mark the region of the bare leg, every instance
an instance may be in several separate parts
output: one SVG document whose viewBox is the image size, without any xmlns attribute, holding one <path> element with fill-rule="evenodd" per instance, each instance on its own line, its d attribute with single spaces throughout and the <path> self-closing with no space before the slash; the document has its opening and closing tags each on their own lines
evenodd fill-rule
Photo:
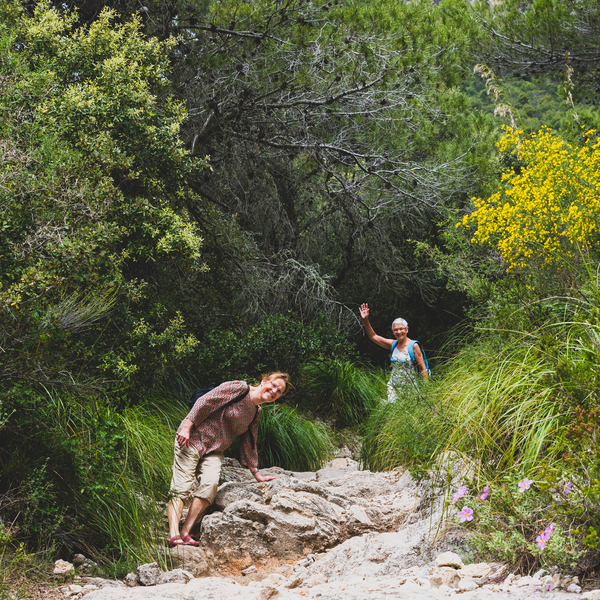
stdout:
<svg viewBox="0 0 600 600">
<path fill-rule="evenodd" d="M 180 535 L 179 526 L 182 514 L 184 504 L 182 499 L 178 497 L 173 497 L 168 504 L 167 509 L 169 525 L 169 535 L 171 539 L 176 536 Z"/>
<path fill-rule="evenodd" d="M 181 530 L 181 537 L 183 538 L 188 535 L 198 519 L 210 504 L 206 499 L 194 497 L 188 512 L 186 520 Z"/>
</svg>

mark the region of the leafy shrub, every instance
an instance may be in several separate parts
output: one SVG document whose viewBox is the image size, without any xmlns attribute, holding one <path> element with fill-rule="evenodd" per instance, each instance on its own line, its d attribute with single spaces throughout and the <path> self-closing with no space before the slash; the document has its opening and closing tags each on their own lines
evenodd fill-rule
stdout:
<svg viewBox="0 0 600 600">
<path fill-rule="evenodd" d="M 334 359 L 328 360 L 312 360 L 302 366 L 300 387 L 301 405 L 339 428 L 364 424 L 372 411 L 387 394 L 385 378 L 382 371 L 368 369 L 351 362 Z"/>
<path fill-rule="evenodd" d="M 26 575 L 35 568 L 34 556 L 27 553 L 23 543 L 16 540 L 14 535 L 14 531 L 3 523 L 0 523 L 0 600 L 16 599 L 16 600 L 27 597 L 21 588 L 22 580 Z"/>
<path fill-rule="evenodd" d="M 343 360 L 356 357 L 356 351 L 343 334 L 337 330 L 331 322 L 324 318 L 318 318 L 310 323 L 304 323 L 289 315 L 282 314 L 265 317 L 261 322 L 232 331 L 225 331 L 221 328 L 213 330 L 205 336 L 202 342 L 203 348 L 198 355 L 199 371 L 190 375 L 190 379 L 198 387 L 214 386 L 223 381 L 235 379 L 257 379 L 266 371 L 277 370 L 288 372 L 294 379 L 302 364 L 309 359 L 329 357 L 338 357 Z"/>
<path fill-rule="evenodd" d="M 488 199 L 474 199 L 475 211 L 464 217 L 463 224 L 468 227 L 474 226 L 474 242 L 490 243 L 497 247 L 510 269 L 523 269 L 529 267 L 528 274 L 533 277 L 540 265 L 548 264 L 560 269 L 564 267 L 577 258 L 582 247 L 586 252 L 594 251 L 598 244 L 597 223 L 600 212 L 597 175 L 600 152 L 596 131 L 587 131 L 584 135 L 585 142 L 579 147 L 574 146 L 546 127 L 528 136 L 509 128 L 499 143 L 500 152 L 518 156 L 519 164 L 502 174 L 503 188 Z"/>
<path fill-rule="evenodd" d="M 31 547 L 69 554 L 76 550 L 89 555 L 99 553 L 146 561 L 154 557 L 153 545 L 162 541 L 163 507 L 168 495 L 174 430 L 185 414 L 185 407 L 166 401 L 162 407 L 148 404 L 117 413 L 107 401 L 64 394 L 40 394 L 21 388 L 9 396 L 9 408 L 15 410 L 2 430 L 3 442 L 0 452 L 0 462 L 3 466 L 0 483 L 4 489 L 17 489 L 16 496 L 3 510 L 3 517 L 15 519 L 20 538 L 26 539 Z"/>
<path fill-rule="evenodd" d="M 552 485 L 545 481 L 535 482 L 525 479 L 518 483 L 518 477 L 511 474 L 487 485 L 488 493 L 480 496 L 484 486 L 466 486 L 455 495 L 459 499 L 448 508 L 452 513 L 459 509 L 455 519 L 461 518 L 465 526 L 473 535 L 469 538 L 479 552 L 482 558 L 499 560 L 510 565 L 515 569 L 526 572 L 543 566 L 548 567 L 554 565 L 569 569 L 580 567 L 591 558 L 593 566 L 597 561 L 582 543 L 580 532 L 572 527 L 572 519 L 569 508 L 576 506 L 578 499 L 572 494 L 565 494 L 564 479 L 560 485 Z M 467 514 L 467 520 L 461 515 Z"/>
</svg>

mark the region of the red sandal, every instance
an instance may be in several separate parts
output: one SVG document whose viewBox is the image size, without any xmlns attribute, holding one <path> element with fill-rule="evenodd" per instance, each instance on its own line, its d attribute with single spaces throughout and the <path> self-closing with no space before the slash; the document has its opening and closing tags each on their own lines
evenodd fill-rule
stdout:
<svg viewBox="0 0 600 600">
<path fill-rule="evenodd" d="M 167 540 L 168 546 L 172 548 L 173 547 L 180 545 L 185 545 L 185 544 L 184 540 L 179 536 L 181 535 L 177 535 Z"/>
<path fill-rule="evenodd" d="M 187 545 L 197 547 L 200 545 L 200 542 L 195 540 L 189 535 L 185 535 L 182 539 L 183 545 Z"/>
</svg>

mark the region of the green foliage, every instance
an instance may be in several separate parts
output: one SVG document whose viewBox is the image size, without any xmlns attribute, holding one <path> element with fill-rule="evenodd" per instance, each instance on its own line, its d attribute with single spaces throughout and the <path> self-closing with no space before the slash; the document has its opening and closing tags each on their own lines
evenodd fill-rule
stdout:
<svg viewBox="0 0 600 600">
<path fill-rule="evenodd" d="M 2 469 L 0 483 L 4 489 L 14 488 L 12 501 L 2 508 L 6 519 L 18 517 L 19 537 L 26 538 L 33 547 L 49 550 L 72 552 L 76 550 L 92 555 L 101 552 L 105 557 L 114 555 L 137 560 L 157 559 L 154 547 L 162 543 L 163 506 L 168 496 L 174 430 L 185 414 L 185 408 L 178 403 L 165 403 L 163 408 L 148 403 L 116 414 L 108 402 L 65 394 L 37 394 L 23 388 L 14 388 L 9 397 L 9 404 L 15 411 L 2 430 L 3 442 L 0 458 Z M 21 442 L 24 438 L 30 440 L 25 448 Z"/>
<path fill-rule="evenodd" d="M 463 525 L 473 534 L 470 538 L 482 557 L 495 559 L 509 565 L 516 571 L 527 572 L 535 568 L 557 566 L 571 570 L 594 558 L 581 544 L 581 535 L 572 527 L 572 515 L 563 510 L 567 504 L 575 505 L 575 498 L 568 499 L 563 492 L 563 488 L 557 489 L 546 484 L 534 485 L 523 493 L 519 492 L 518 477 L 499 478 L 489 485 L 489 494 L 486 500 L 481 500 L 478 494 L 468 495 L 449 508 L 452 513 L 458 508 L 468 507 L 473 510 L 473 520 Z M 552 522 L 555 526 L 543 550 L 538 547 L 536 539 Z M 473 484 L 472 489 L 476 490 L 477 486 Z"/>
<path fill-rule="evenodd" d="M 2 211 L 0 246 L 0 343 L 4 350 L 1 371 L 3 382 L 26 380 L 98 387 L 100 377 L 120 380 L 116 387 L 127 387 L 143 380 L 147 386 L 160 381 L 164 374 L 152 364 L 156 372 L 143 372 L 150 355 L 139 348 L 160 347 L 152 353 L 172 368 L 188 359 L 196 342 L 186 325 L 190 314 L 180 315 L 172 307 L 176 275 L 184 273 L 191 282 L 204 270 L 199 254 L 202 240 L 185 207 L 194 198 L 185 181 L 190 172 L 204 168 L 206 161 L 189 156 L 178 136 L 186 114 L 182 104 L 168 95 L 168 53 L 175 42 L 145 39 L 137 21 L 116 25 L 114 13 L 104 9 L 92 25 L 76 28 L 74 16 L 65 16 L 41 2 L 30 17 L 15 7 L 0 27 L 0 69 L 2 77 L 0 144 L 2 150 L 0 204 Z"/>
<path fill-rule="evenodd" d="M 204 337 L 198 357 L 199 370 L 189 375 L 196 387 L 214 386 L 223 381 L 234 379 L 245 379 L 256 380 L 265 372 L 277 370 L 289 373 L 293 383 L 303 363 L 310 359 L 330 357 L 338 357 L 342 360 L 356 358 L 357 354 L 353 346 L 342 333 L 335 329 L 331 322 L 321 316 L 308 323 L 301 322 L 291 314 L 280 314 L 265 317 L 257 323 L 229 331 L 222 326 L 215 328 Z"/>
<path fill-rule="evenodd" d="M 386 385 L 383 373 L 371 370 L 352 362 L 333 359 L 312 360 L 301 367 L 301 405 L 338 428 L 357 426 L 362 427 L 371 413 L 386 395 Z"/>
<path fill-rule="evenodd" d="M 477 457 L 477 461 L 486 473 L 493 471 L 500 472 L 520 465 L 526 470 L 534 467 L 545 453 L 558 431 L 566 406 L 559 392 L 560 383 L 555 376 L 555 363 L 547 353 L 535 352 L 529 338 L 515 335 L 493 343 L 483 343 L 475 349 L 466 349 L 460 352 L 449 371 L 449 380 L 437 400 L 447 409 L 453 424 L 448 441 L 449 446 L 467 455 Z"/>
<path fill-rule="evenodd" d="M 493 4 L 478 2 L 474 15 L 484 28 L 478 38 L 479 46 L 477 50 L 485 63 L 491 59 L 493 68 L 500 68 L 509 74 L 520 77 L 544 73 L 550 73 L 562 75 L 569 87 L 573 86 L 579 99 L 594 103 L 598 84 L 598 22 L 599 8 L 596 0 L 583 0 L 572 5 L 558 0 L 537 0 L 524 4 L 519 0 L 504 0 Z M 555 50 L 561 48 L 560 53 Z"/>
<path fill-rule="evenodd" d="M 287 3 L 225 1 L 199 7 L 189 16 L 176 6 L 182 41 L 175 51 L 174 82 L 190 106 L 189 139 L 198 155 L 210 154 L 214 171 L 193 178 L 196 191 L 228 214 L 234 214 L 255 245 L 255 259 L 235 268 L 249 284 L 232 290 L 251 315 L 286 311 L 291 307 L 309 318 L 324 312 L 349 327 L 348 302 L 361 302 L 368 293 L 372 303 L 389 302 L 394 312 L 406 304 L 435 303 L 444 288 L 444 278 L 421 265 L 413 250 L 412 242 L 437 236 L 437 224 L 448 206 L 462 205 L 479 181 L 472 173 L 487 173 L 493 133 L 489 123 L 469 111 L 465 96 L 454 88 L 463 76 L 462 62 L 474 22 L 467 15 L 465 2 L 446 2 L 437 7 L 428 2 L 393 3 L 356 0 L 319 5 L 296 0 Z M 234 248 L 222 241 L 223 255 Z"/>
<path fill-rule="evenodd" d="M 530 76 L 524 74 L 516 77 L 505 76 L 497 84 L 502 91 L 501 101 L 511 105 L 517 116 L 517 126 L 528 134 L 539 130 L 543 127 L 548 127 L 562 134 L 568 139 L 580 138 L 581 132 L 575 125 L 573 117 L 569 112 L 570 106 L 561 90 L 561 80 L 555 76 L 545 75 Z M 474 75 L 464 81 L 461 88 L 470 99 L 472 107 L 492 117 L 497 106 L 493 97 L 487 94 L 484 82 L 478 76 Z M 580 125 L 595 129 L 600 126 L 600 112 L 595 108 L 582 103 L 575 103 L 574 106 L 580 120 Z M 505 117 L 498 120 L 498 124 L 510 125 L 510 119 Z"/>
<path fill-rule="evenodd" d="M 365 468 L 374 471 L 387 471 L 399 466 L 409 467 L 413 475 L 419 477 L 427 471 L 440 440 L 440 436 L 445 424 L 443 417 L 436 406 L 436 395 L 431 389 L 432 383 L 412 387 L 404 386 L 397 390 L 395 402 L 384 404 L 374 410 L 366 424 L 360 459 Z"/>
<path fill-rule="evenodd" d="M 311 420 L 292 408 L 284 405 L 277 405 L 263 408 L 261 417 L 257 442 L 259 453 L 259 462 L 261 467 L 278 466 L 288 470 L 297 471 L 315 471 L 321 468 L 324 462 L 331 458 L 333 450 L 333 440 L 331 432 L 324 424 Z"/>
<path fill-rule="evenodd" d="M 15 590 L 19 590 L 27 574 L 35 568 L 35 564 L 33 555 L 27 553 L 24 543 L 17 540 L 14 535 L 14 531 L 3 522 L 0 525 L 0 600 L 7 600 L 10 598 L 16 598 L 27 597 L 18 593 L 15 594 Z"/>
</svg>

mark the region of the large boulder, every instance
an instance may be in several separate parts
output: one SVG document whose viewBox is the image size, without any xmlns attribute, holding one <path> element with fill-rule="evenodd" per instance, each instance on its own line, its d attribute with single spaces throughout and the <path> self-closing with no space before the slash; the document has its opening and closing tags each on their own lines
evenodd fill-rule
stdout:
<svg viewBox="0 0 600 600">
<path fill-rule="evenodd" d="M 200 537 L 202 547 L 219 562 L 235 563 L 238 569 L 255 562 L 272 558 L 292 560 L 333 547 L 351 537 L 371 532 L 395 531 L 402 525 L 413 520 L 422 507 L 423 499 L 417 484 L 408 474 L 397 471 L 389 473 L 374 473 L 356 470 L 356 464 L 346 459 L 341 459 L 347 466 L 336 465 L 320 470 L 311 478 L 277 468 L 262 471 L 276 475 L 277 479 L 263 484 L 249 478 L 248 470 L 231 465 L 224 469 L 226 482 L 220 487 L 212 513 L 206 515 L 202 522 Z"/>
<path fill-rule="evenodd" d="M 182 569 L 190 572 L 195 577 L 203 577 L 209 575 L 210 571 L 210 565 L 208 556 L 202 547 L 197 547 L 182 545 L 177 545 L 168 550 L 173 569 Z"/>
</svg>

